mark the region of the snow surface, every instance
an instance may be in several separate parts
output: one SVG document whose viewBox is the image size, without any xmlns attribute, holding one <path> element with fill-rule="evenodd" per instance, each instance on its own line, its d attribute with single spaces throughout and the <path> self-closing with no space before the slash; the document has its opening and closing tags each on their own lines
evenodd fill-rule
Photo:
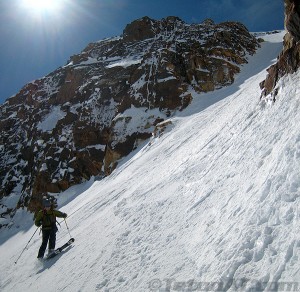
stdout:
<svg viewBox="0 0 300 292">
<path fill-rule="evenodd" d="M 153 132 L 154 128 L 153 124 L 158 117 L 165 118 L 165 114 L 164 114 L 157 109 L 149 109 L 145 107 L 136 108 L 133 104 L 130 108 L 119 114 L 114 118 L 115 125 L 114 126 L 114 133 L 117 138 L 118 136 L 118 142 L 126 142 L 126 136 L 131 135 L 135 133 L 137 129 L 144 132 L 148 131 L 150 134 Z M 113 145 L 113 147 L 117 142 L 111 144 Z"/>
<path fill-rule="evenodd" d="M 185 111 L 170 120 L 174 126 L 159 137 L 154 137 L 126 159 L 109 177 L 70 189 L 66 193 L 66 199 L 61 201 L 61 210 L 68 213 L 68 225 L 75 242 L 68 250 L 50 261 L 41 263 L 35 259 L 42 239 L 36 233 L 17 264 L 13 264 L 36 229 L 22 210 L 17 213 L 20 219 L 19 232 L 12 228 L 0 237 L 0 250 L 1 262 L 0 291 L 165 291 L 290 291 L 300 290 L 299 250 L 300 136 L 300 72 L 284 77 L 280 82 L 276 103 L 259 102 L 260 91 L 259 84 L 266 76 L 266 68 L 275 61 L 282 47 L 283 33 L 264 36 L 267 41 L 242 69 L 236 81 L 233 85 L 208 94 L 198 95 L 192 92 L 194 97 L 193 104 Z M 58 236 L 58 246 L 66 242 L 70 236 L 63 221 Z"/>
<path fill-rule="evenodd" d="M 38 129 L 43 131 L 44 132 L 51 131 L 55 128 L 58 121 L 66 116 L 66 113 L 62 111 L 60 106 L 55 106 L 57 107 L 53 107 L 52 111 L 48 114 L 42 122 L 39 122 L 39 124 L 37 126 Z"/>
<path fill-rule="evenodd" d="M 120 60 L 116 62 L 106 66 L 108 68 L 119 67 L 117 66 L 123 67 L 125 68 L 130 66 L 133 65 L 141 63 L 142 59 L 129 58 L 127 59 Z"/>
</svg>

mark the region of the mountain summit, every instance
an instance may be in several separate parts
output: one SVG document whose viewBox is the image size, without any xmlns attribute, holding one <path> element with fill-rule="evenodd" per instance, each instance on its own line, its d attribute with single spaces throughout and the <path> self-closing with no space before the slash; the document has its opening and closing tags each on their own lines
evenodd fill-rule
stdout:
<svg viewBox="0 0 300 292">
<path fill-rule="evenodd" d="M 163 127 L 162 123 L 177 112 L 185 110 L 199 93 L 206 93 L 232 84 L 242 64 L 247 63 L 248 56 L 253 55 L 259 46 L 257 39 L 241 24 L 236 22 L 227 22 L 215 24 L 210 18 L 199 24 L 187 24 L 178 18 L 172 16 L 161 20 L 155 20 L 145 17 L 134 21 L 126 26 L 122 35 L 89 44 L 80 54 L 72 56 L 66 65 L 43 77 L 24 86 L 20 92 L 6 101 L 0 108 L 0 170 L 1 225 L 7 226 L 17 207 L 27 207 L 34 212 L 39 206 L 42 196 L 60 192 L 93 176 L 107 176 L 114 170 L 119 160 L 129 154 L 142 142 L 150 138 L 156 130 Z"/>
</svg>

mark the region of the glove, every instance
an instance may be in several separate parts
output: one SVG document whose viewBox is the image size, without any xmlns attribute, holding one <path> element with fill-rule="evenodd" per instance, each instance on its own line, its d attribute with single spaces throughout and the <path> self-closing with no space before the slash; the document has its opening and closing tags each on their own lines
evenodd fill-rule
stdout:
<svg viewBox="0 0 300 292">
<path fill-rule="evenodd" d="M 36 223 L 36 226 L 39 227 L 42 225 L 42 222 L 40 221 Z"/>
<path fill-rule="evenodd" d="M 67 214 L 65 213 L 63 213 L 63 218 L 66 218 L 67 216 Z"/>
</svg>

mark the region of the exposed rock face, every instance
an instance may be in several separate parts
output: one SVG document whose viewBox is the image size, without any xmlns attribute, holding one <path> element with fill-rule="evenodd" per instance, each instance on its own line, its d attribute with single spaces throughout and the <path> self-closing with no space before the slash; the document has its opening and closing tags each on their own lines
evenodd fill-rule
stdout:
<svg viewBox="0 0 300 292">
<path fill-rule="evenodd" d="M 285 26 L 287 30 L 290 34 L 296 43 L 300 40 L 300 2 L 297 0 L 285 0 Z"/>
<path fill-rule="evenodd" d="M 17 204 L 20 207 L 27 206 L 31 211 L 36 209 L 43 194 L 58 193 L 95 175 L 109 175 L 115 168 L 119 159 L 127 155 L 143 141 L 152 135 L 156 126 L 178 111 L 185 109 L 192 100 L 192 92 L 205 92 L 214 90 L 232 83 L 240 65 L 247 62 L 246 55 L 254 54 L 259 45 L 257 41 L 242 24 L 233 22 L 215 24 L 211 19 L 199 24 L 188 25 L 175 16 L 158 21 L 145 17 L 126 26 L 123 35 L 90 44 L 79 54 L 71 57 L 67 64 L 46 76 L 27 85 L 16 95 L 7 100 L 0 108 L 0 193 L 2 218 L 6 218 L 6 214 L 13 214 Z M 0 224 L 6 225 L 9 220 L 3 219 Z"/>
<path fill-rule="evenodd" d="M 153 38 L 156 34 L 156 32 L 158 28 L 158 22 L 153 20 L 148 17 L 143 17 L 143 18 L 136 20 L 131 23 L 127 25 L 123 32 L 123 37 L 124 41 L 130 42 L 135 41 L 141 41 L 149 38 Z"/>
<path fill-rule="evenodd" d="M 276 87 L 278 80 L 283 76 L 289 73 L 293 73 L 299 69 L 300 65 L 300 2 L 297 0 L 285 0 L 285 27 L 287 31 L 283 41 L 283 50 L 279 56 L 277 63 L 272 66 L 267 70 L 268 74 L 266 78 L 260 85 L 262 92 L 261 98 L 270 98 L 275 101 L 278 89 Z"/>
</svg>

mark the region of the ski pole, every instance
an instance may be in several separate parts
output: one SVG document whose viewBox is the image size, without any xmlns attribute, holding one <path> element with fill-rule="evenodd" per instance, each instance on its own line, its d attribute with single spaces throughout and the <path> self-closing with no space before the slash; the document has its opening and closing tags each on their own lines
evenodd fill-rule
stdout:
<svg viewBox="0 0 300 292">
<path fill-rule="evenodd" d="M 15 262 L 16 265 L 18 261 L 26 249 L 28 245 L 32 239 L 39 228 L 38 226 L 37 228 L 33 234 L 32 236 L 27 243 L 25 247 L 22 251 L 21 253 Z"/>
<path fill-rule="evenodd" d="M 65 218 L 64 219 L 65 223 L 70 236 L 71 239 L 72 237 L 70 233 L 70 231 Z"/>
</svg>

